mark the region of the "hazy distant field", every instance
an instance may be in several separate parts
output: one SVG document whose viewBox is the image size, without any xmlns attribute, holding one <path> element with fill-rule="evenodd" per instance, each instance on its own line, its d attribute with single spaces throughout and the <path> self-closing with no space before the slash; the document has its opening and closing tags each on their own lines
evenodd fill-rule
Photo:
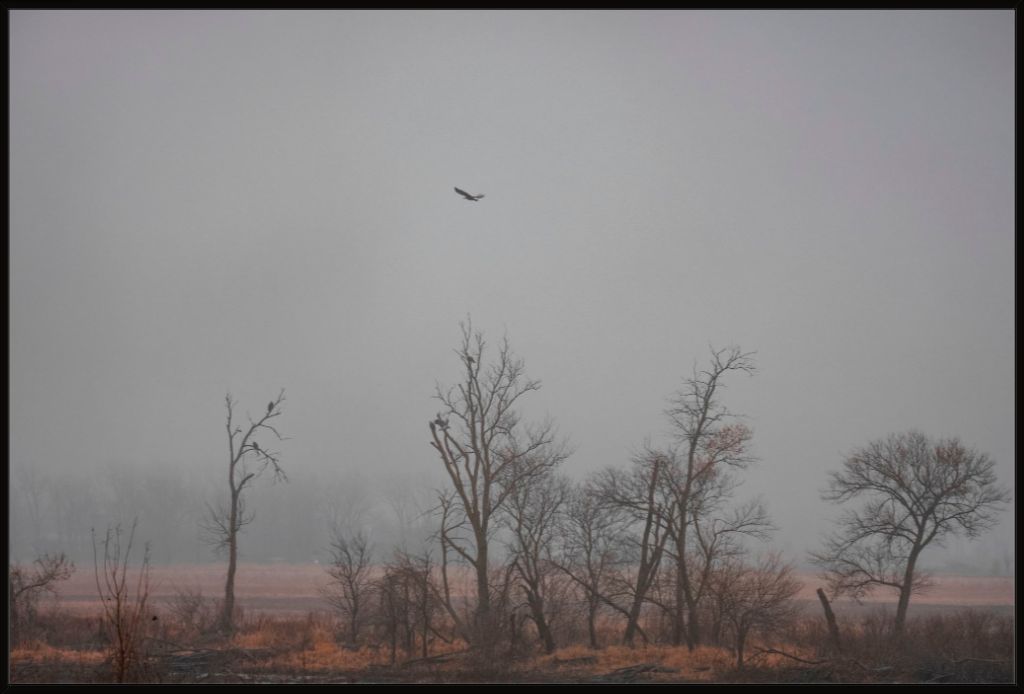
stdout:
<svg viewBox="0 0 1024 694">
<path fill-rule="evenodd" d="M 236 580 L 236 597 L 242 608 L 282 614 L 324 609 L 328 608 L 318 591 L 326 582 L 326 571 L 318 565 L 256 564 L 239 564 Z M 988 607 L 1007 612 L 1014 604 L 1014 586 L 1012 577 L 984 577 L 936 576 L 933 590 L 912 599 L 911 613 L 963 607 Z M 173 597 L 178 590 L 201 590 L 204 597 L 215 598 L 223 596 L 226 566 L 212 564 L 152 567 L 150 593 L 156 606 Z M 62 606 L 75 611 L 92 611 L 96 597 L 96 588 L 91 566 L 79 566 L 72 578 L 59 586 Z M 892 592 L 880 591 L 860 607 L 843 599 L 835 603 L 836 609 L 870 609 L 893 603 L 897 600 Z M 813 574 L 801 575 L 805 586 L 798 598 L 817 604 L 815 589 L 822 583 Z"/>
</svg>

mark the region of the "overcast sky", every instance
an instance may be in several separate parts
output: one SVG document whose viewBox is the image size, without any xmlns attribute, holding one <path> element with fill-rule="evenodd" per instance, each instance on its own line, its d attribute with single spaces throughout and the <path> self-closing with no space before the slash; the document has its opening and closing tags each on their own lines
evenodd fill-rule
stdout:
<svg viewBox="0 0 1024 694">
<path fill-rule="evenodd" d="M 217 470 L 224 464 L 223 398 L 227 389 L 254 414 L 285 387 L 283 463 L 292 477 L 334 471 L 374 480 L 427 480 L 441 471 L 428 443 L 434 387 L 458 379 L 459 322 L 469 315 L 494 345 L 504 332 L 544 389 L 522 402 L 527 420 L 551 415 L 576 448 L 565 469 L 576 478 L 607 465 L 624 465 L 645 440 L 665 441 L 667 399 L 712 344 L 757 351 L 758 374 L 730 379 L 723 402 L 750 418 L 758 462 L 737 497 L 762 496 L 780 528 L 776 544 L 795 556 L 813 547 L 837 510 L 818 500 L 827 475 L 853 447 L 912 427 L 934 436 L 954 435 L 996 459 L 1002 482 L 1014 483 L 1014 14 L 1009 11 L 890 12 L 15 11 L 10 14 L 10 411 L 12 467 L 98 469 L 110 461 Z M 1010 515 L 980 546 L 1010 546 Z M 471 203 L 454 194 L 454 185 L 487 197 Z"/>
</svg>

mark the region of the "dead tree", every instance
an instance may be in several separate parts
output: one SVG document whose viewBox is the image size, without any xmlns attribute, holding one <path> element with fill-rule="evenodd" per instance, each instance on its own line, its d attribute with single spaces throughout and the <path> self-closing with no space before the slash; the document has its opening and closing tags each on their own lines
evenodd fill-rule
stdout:
<svg viewBox="0 0 1024 694">
<path fill-rule="evenodd" d="M 45 593 L 56 594 L 56 583 L 69 579 L 74 571 L 74 563 L 69 560 L 64 553 L 54 555 L 45 554 L 32 562 L 35 568 L 30 571 L 26 566 L 12 565 L 9 571 L 10 641 L 12 646 L 19 644 L 35 621 L 39 599 Z"/>
<path fill-rule="evenodd" d="M 738 347 L 717 350 L 712 349 L 709 367 L 700 370 L 695 366 L 691 375 L 673 397 L 671 406 L 666 412 L 673 425 L 679 448 L 672 474 L 667 476 L 673 499 L 672 513 L 667 524 L 673 539 L 675 566 L 675 611 L 673 642 L 680 645 L 684 638 L 691 651 L 700 641 L 700 621 L 698 617 L 699 591 L 687 561 L 690 554 L 691 529 L 695 518 L 711 507 L 707 500 L 700 498 L 703 491 L 714 488 L 715 481 L 723 477 L 725 469 L 743 469 L 753 461 L 748 449 L 751 432 L 748 427 L 735 421 L 736 416 L 723 405 L 720 397 L 725 378 L 731 372 L 753 373 L 755 369 L 751 353 L 745 353 Z"/>
<path fill-rule="evenodd" d="M 438 454 L 451 484 L 450 494 L 446 495 L 446 519 L 442 524 L 442 553 L 452 552 L 471 566 L 475 575 L 476 597 L 470 640 L 479 645 L 486 643 L 498 631 L 491 613 L 492 597 L 489 582 L 491 540 L 497 520 L 512 490 L 560 464 L 568 455 L 564 446 L 555 442 L 553 425 L 550 421 L 533 428 L 522 425 L 515 408 L 523 396 L 540 388 L 540 382 L 527 379 L 523 361 L 514 356 L 507 338 L 502 340 L 495 363 L 484 365 L 485 342 L 482 333 L 472 331 L 471 324 L 462 323 L 462 342 L 456 351 L 464 372 L 461 383 L 445 390 L 438 386 L 436 396 L 444 410 L 428 423 L 432 439 L 430 444 Z M 447 567 L 447 556 L 442 556 L 442 564 Z"/>
<path fill-rule="evenodd" d="M 1009 491 L 998 484 L 994 471 L 995 463 L 986 455 L 967 448 L 957 438 L 932 441 L 921 432 L 911 431 L 872 442 L 848 455 L 840 471 L 831 473 L 823 499 L 840 503 L 857 498 L 867 499 L 861 508 L 847 511 L 838 521 L 839 531 L 826 538 L 824 551 L 810 555 L 825 571 L 824 576 L 833 595 L 845 594 L 859 599 L 881 585 L 899 594 L 893 632 L 898 636 L 903 631 L 911 595 L 927 587 L 929 578 L 916 568 L 921 552 L 934 541 L 940 542 L 948 535 L 962 534 L 973 538 L 996 523 L 996 513 L 1010 498 Z"/>
<path fill-rule="evenodd" d="M 257 478 L 270 470 L 275 481 L 288 481 L 279 463 L 279 453 L 259 444 L 255 437 L 261 434 L 269 434 L 279 441 L 285 439 L 270 421 L 281 415 L 284 396 L 283 389 L 257 419 L 247 416 L 248 426 L 237 425 L 234 418 L 236 402 L 228 393 L 225 398 L 226 413 L 226 429 L 229 443 L 228 474 L 228 506 L 215 509 L 207 505 L 208 515 L 202 525 L 207 540 L 219 550 L 227 553 L 228 563 L 224 600 L 217 628 L 224 633 L 232 633 L 235 602 L 234 588 L 238 556 L 238 536 L 241 529 L 252 521 L 254 515 L 246 513 L 244 494 Z"/>
</svg>

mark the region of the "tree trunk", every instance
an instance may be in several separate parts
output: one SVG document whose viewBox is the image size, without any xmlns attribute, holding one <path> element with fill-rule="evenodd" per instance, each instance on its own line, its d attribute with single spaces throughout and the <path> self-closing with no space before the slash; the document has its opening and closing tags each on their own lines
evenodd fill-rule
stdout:
<svg viewBox="0 0 1024 694">
<path fill-rule="evenodd" d="M 913 580 L 916 560 L 921 549 L 914 547 L 910 553 L 904 575 L 903 581 L 900 590 L 894 627 L 894 635 L 899 636 L 903 633 L 913 584 Z"/>
<path fill-rule="evenodd" d="M 690 589 L 687 582 L 687 586 L 685 592 L 687 603 L 687 645 L 688 651 L 692 652 L 700 642 L 700 625 L 698 615 L 697 602 Z"/>
<path fill-rule="evenodd" d="M 531 611 L 531 616 L 534 622 L 541 640 L 544 646 L 545 653 L 550 654 L 554 652 L 556 647 L 551 631 L 544 614 L 542 597 L 532 591 L 527 591 L 527 601 Z"/>
<path fill-rule="evenodd" d="M 222 632 L 230 634 L 233 630 L 233 615 L 235 599 L 234 587 L 237 564 L 237 529 L 238 493 L 232 491 L 228 531 L 228 544 L 229 548 L 228 567 L 225 589 L 225 598 L 219 626 Z"/>
<path fill-rule="evenodd" d="M 833 649 L 836 654 L 841 652 L 839 631 L 835 615 L 823 589 L 819 587 L 816 592 L 819 599 L 823 607 Z"/>
<path fill-rule="evenodd" d="M 592 597 L 588 609 L 587 621 L 588 629 L 588 635 L 590 644 L 590 648 L 595 650 L 599 648 L 596 630 L 596 617 L 598 609 L 598 605 Z"/>
<path fill-rule="evenodd" d="M 488 553 L 487 540 L 477 535 L 477 555 L 475 564 L 478 600 L 475 615 L 472 642 L 472 646 L 487 649 L 497 640 L 501 624 L 493 624 L 491 609 L 488 569 Z"/>
<path fill-rule="evenodd" d="M 746 629 L 738 626 L 736 636 L 736 667 L 738 671 L 743 668 L 743 658 L 746 634 Z"/>
<path fill-rule="evenodd" d="M 684 607 L 686 603 L 685 599 L 683 582 L 686 570 L 685 562 L 683 558 L 685 550 L 685 541 L 677 543 L 675 598 L 674 611 L 672 615 L 673 619 L 672 645 L 678 646 L 683 643 L 685 632 Z"/>
<path fill-rule="evenodd" d="M 634 597 L 633 603 L 628 614 L 628 619 L 623 639 L 623 642 L 630 647 L 634 647 L 635 634 L 637 630 L 640 613 L 642 607 L 643 593 L 638 592 Z"/>
</svg>

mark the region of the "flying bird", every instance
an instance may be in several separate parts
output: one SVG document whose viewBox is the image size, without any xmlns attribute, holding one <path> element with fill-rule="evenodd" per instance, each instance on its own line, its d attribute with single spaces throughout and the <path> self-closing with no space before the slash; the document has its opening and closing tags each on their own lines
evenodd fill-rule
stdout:
<svg viewBox="0 0 1024 694">
<path fill-rule="evenodd" d="M 458 194 L 462 196 L 466 199 L 472 201 L 477 201 L 485 196 L 484 194 L 472 195 L 456 187 L 454 189 Z"/>
</svg>

